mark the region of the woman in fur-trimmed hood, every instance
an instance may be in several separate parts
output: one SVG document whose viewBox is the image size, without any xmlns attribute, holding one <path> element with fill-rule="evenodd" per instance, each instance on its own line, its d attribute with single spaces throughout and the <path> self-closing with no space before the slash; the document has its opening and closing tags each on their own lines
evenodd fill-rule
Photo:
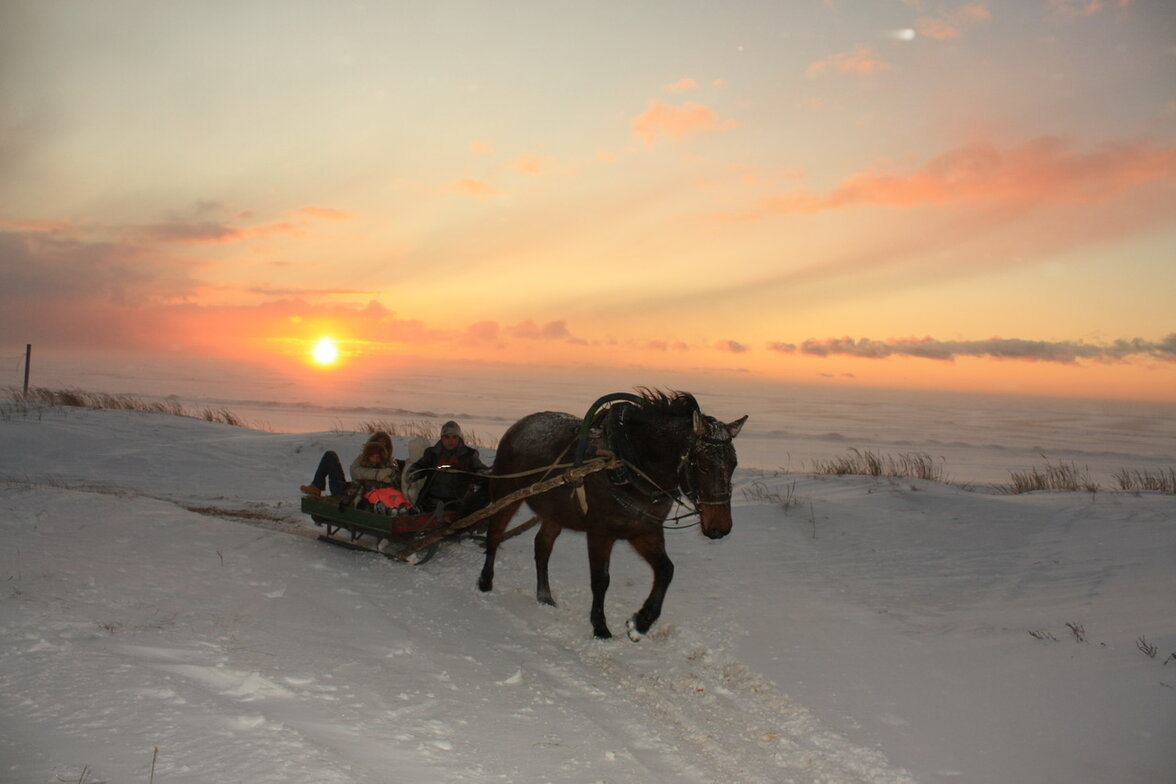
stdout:
<svg viewBox="0 0 1176 784">
<path fill-rule="evenodd" d="M 376 431 L 366 441 L 360 453 L 350 465 L 350 474 L 353 482 L 364 481 L 399 486 L 400 464 L 394 457 L 391 437 L 383 431 Z M 302 493 L 316 496 L 321 495 L 329 488 L 332 496 L 341 497 L 346 493 L 348 485 L 340 460 L 334 451 L 327 451 L 322 457 L 311 483 L 300 487 Z"/>
<path fill-rule="evenodd" d="M 353 481 L 371 481 L 398 486 L 400 476 L 399 467 L 394 457 L 391 437 L 383 431 L 375 431 L 364 445 L 359 456 L 350 465 L 350 474 Z"/>
</svg>

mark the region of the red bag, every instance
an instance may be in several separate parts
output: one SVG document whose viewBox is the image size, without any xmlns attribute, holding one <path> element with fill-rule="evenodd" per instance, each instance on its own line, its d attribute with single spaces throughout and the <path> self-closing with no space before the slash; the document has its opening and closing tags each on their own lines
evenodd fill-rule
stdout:
<svg viewBox="0 0 1176 784">
<path fill-rule="evenodd" d="M 382 487 L 367 492 L 364 497 L 370 504 L 382 503 L 389 508 L 395 508 L 402 505 L 407 506 L 409 504 L 408 500 L 400 490 L 393 487 Z"/>
</svg>

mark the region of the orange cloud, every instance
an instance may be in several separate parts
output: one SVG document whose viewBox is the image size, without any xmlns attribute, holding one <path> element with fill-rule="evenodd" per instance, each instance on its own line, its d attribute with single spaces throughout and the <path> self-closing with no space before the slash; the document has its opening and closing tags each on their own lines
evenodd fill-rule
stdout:
<svg viewBox="0 0 1176 784">
<path fill-rule="evenodd" d="M 716 342 L 714 346 L 716 350 L 724 352 L 740 354 L 745 353 L 749 350 L 747 346 L 737 341 L 736 340 L 720 340 Z"/>
<path fill-rule="evenodd" d="M 830 193 L 823 195 L 805 191 L 792 192 L 766 200 L 769 211 L 785 213 L 810 213 L 860 205 L 899 206 L 979 201 L 1014 203 L 1099 202 L 1145 182 L 1176 178 L 1176 145 L 1158 148 L 1148 143 L 1115 143 L 1090 153 L 1073 152 L 1062 140 L 1054 137 L 1041 137 L 1014 148 L 1000 149 L 989 143 L 971 144 L 936 156 L 919 169 L 907 174 L 870 169 L 849 177 Z"/>
<path fill-rule="evenodd" d="M 466 338 L 467 342 L 480 343 L 497 343 L 500 331 L 498 323 L 494 321 L 481 321 L 470 325 L 467 329 L 466 334 Z"/>
<path fill-rule="evenodd" d="M 937 17 L 921 17 L 916 20 L 914 26 L 919 34 L 937 40 L 947 40 L 958 38 L 966 28 L 988 21 L 992 16 L 986 2 L 974 2 L 956 9 L 941 11 Z"/>
<path fill-rule="evenodd" d="M 532 340 L 558 340 L 569 339 L 571 336 L 567 328 L 566 322 L 562 320 L 550 322 L 541 326 L 530 320 L 527 320 L 508 329 L 510 336 Z"/>
<path fill-rule="evenodd" d="M 514 167 L 516 171 L 523 174 L 534 175 L 542 174 L 549 167 L 549 161 L 545 157 L 537 155 L 522 155 L 515 159 L 514 163 Z"/>
<path fill-rule="evenodd" d="M 812 79 L 824 74 L 829 71 L 867 76 L 872 76 L 879 73 L 892 70 L 891 65 L 877 58 L 869 47 L 860 46 L 853 51 L 835 54 L 825 59 L 811 64 L 805 74 Z"/>
<path fill-rule="evenodd" d="M 470 178 L 463 178 L 453 183 L 450 187 L 451 191 L 484 198 L 492 197 L 498 195 L 498 191 L 494 186 L 487 183 Z"/>
<path fill-rule="evenodd" d="M 675 93 L 689 91 L 697 88 L 698 84 L 697 81 L 691 78 L 683 78 L 667 86 L 668 90 Z"/>
<path fill-rule="evenodd" d="M 308 217 L 326 220 L 350 220 L 356 217 L 352 212 L 325 207 L 311 206 L 299 208 L 296 212 Z"/>
<path fill-rule="evenodd" d="M 735 123 L 731 121 L 721 122 L 716 112 L 708 107 L 689 102 L 684 103 L 680 106 L 674 106 L 651 100 L 647 110 L 631 120 L 631 129 L 634 137 L 647 145 L 652 145 L 662 136 L 679 139 L 692 135 L 715 130 L 735 127 Z"/>
<path fill-rule="evenodd" d="M 130 234 L 140 241 L 168 244 L 186 245 L 197 244 L 225 244 L 278 236 L 305 237 L 307 224 L 306 219 L 338 221 L 355 219 L 355 213 L 327 207 L 307 206 L 282 213 L 292 219 L 249 225 L 236 225 L 232 223 L 210 220 L 197 220 L 177 219 L 134 227 L 130 228 Z M 236 217 L 244 222 L 253 218 L 252 212 L 246 212 Z"/>
<path fill-rule="evenodd" d="M 476 141 L 471 143 L 469 147 L 470 151 L 476 154 L 483 155 L 492 154 L 494 150 L 493 145 L 487 142 Z"/>
<path fill-rule="evenodd" d="M 205 221 L 201 222 L 169 221 L 140 227 L 139 232 L 143 238 L 152 241 L 170 244 L 216 244 L 240 241 L 245 238 L 245 232 L 239 228 L 220 223 Z"/>
<path fill-rule="evenodd" d="M 1067 16 L 1090 16 L 1101 12 L 1109 6 L 1120 8 L 1126 8 L 1132 5 L 1133 0 L 1114 0 L 1108 3 L 1101 0 L 1048 0 L 1049 7 L 1057 14 Z"/>
</svg>

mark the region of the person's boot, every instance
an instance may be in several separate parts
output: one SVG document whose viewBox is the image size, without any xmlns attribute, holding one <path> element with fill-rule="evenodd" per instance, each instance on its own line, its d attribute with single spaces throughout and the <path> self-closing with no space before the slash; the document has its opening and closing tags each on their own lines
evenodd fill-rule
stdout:
<svg viewBox="0 0 1176 784">
<path fill-rule="evenodd" d="M 300 489 L 303 494 L 318 497 L 322 495 L 322 490 L 313 484 L 306 485 L 302 485 Z"/>
</svg>

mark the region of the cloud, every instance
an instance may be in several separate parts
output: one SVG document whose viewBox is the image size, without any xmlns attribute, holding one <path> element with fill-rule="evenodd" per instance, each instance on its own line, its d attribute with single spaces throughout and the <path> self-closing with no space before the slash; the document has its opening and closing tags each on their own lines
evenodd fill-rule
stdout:
<svg viewBox="0 0 1176 784">
<path fill-rule="evenodd" d="M 1090 152 L 1073 151 L 1063 139 L 1043 136 L 1016 147 L 1001 149 L 990 143 L 977 143 L 956 148 L 933 158 L 914 171 L 903 173 L 873 167 L 851 176 L 826 195 L 798 190 L 765 200 L 769 211 L 778 213 L 812 213 L 854 206 L 909 206 L 963 202 L 1025 203 L 1100 202 L 1145 182 L 1176 178 L 1176 145 L 1159 147 L 1147 142 L 1115 143 Z"/>
<path fill-rule="evenodd" d="M 207 220 L 188 220 L 181 218 L 133 227 L 127 230 L 141 241 L 169 244 L 226 244 L 276 236 L 302 237 L 307 235 L 308 221 L 342 221 L 355 219 L 355 213 L 322 206 L 306 206 L 282 213 L 290 219 L 250 225 L 238 225 L 221 221 Z M 215 210 L 219 206 L 209 202 L 202 202 L 197 204 L 197 212 L 203 214 Z M 251 220 L 253 216 L 250 211 L 236 217 L 242 222 Z"/>
<path fill-rule="evenodd" d="M 475 141 L 470 143 L 469 149 L 472 152 L 479 155 L 488 155 L 494 153 L 494 147 L 490 142 Z"/>
<path fill-rule="evenodd" d="M 634 138 L 648 145 L 653 145 L 662 136 L 678 139 L 697 134 L 736 127 L 735 121 L 721 121 L 717 113 L 711 108 L 687 101 L 680 106 L 668 105 L 652 99 L 646 111 L 632 119 L 630 124 Z"/>
<path fill-rule="evenodd" d="M 1140 358 L 1176 363 L 1176 332 L 1157 342 L 1142 339 L 1118 340 L 1108 344 L 1092 344 L 1070 341 L 1058 342 L 995 338 L 978 341 L 943 341 L 928 337 L 880 341 L 867 338 L 855 339 L 849 337 L 805 340 L 799 348 L 800 353 L 815 357 L 848 356 L 857 358 L 882 359 L 896 356 L 948 361 L 961 357 L 1019 360 L 1074 364 L 1081 360 L 1112 362 Z M 769 344 L 773 346 L 787 346 L 791 344 Z"/>
<path fill-rule="evenodd" d="M 536 155 L 521 155 L 514 160 L 514 169 L 521 174 L 534 175 L 543 174 L 550 166 L 550 160 L 544 156 Z"/>
<path fill-rule="evenodd" d="M 748 352 L 749 350 L 747 346 L 735 340 L 721 340 L 715 343 L 715 348 L 720 351 L 739 354 Z"/>
<path fill-rule="evenodd" d="M 208 258 L 187 252 L 186 245 L 223 245 L 276 235 L 302 237 L 313 220 L 348 220 L 352 213 L 325 207 L 311 206 L 285 212 L 291 219 L 249 225 L 250 215 L 237 222 L 175 217 L 164 221 L 142 225 L 80 224 L 57 221 L 16 222 L 0 220 L 0 227 L 9 226 L 13 231 L 0 231 L 0 278 L 6 282 L 0 289 L 0 307 L 24 307 L 28 303 L 59 304 L 63 310 L 112 306 L 133 308 L 187 302 L 212 287 L 193 273 L 208 264 Z M 194 210 L 199 216 L 224 209 L 211 202 L 199 202 Z M 255 288 L 254 293 L 281 294 L 280 290 L 261 292 Z"/>
<path fill-rule="evenodd" d="M 365 289 L 357 289 L 340 287 L 320 288 L 310 288 L 306 287 L 290 288 L 251 286 L 240 289 L 251 294 L 269 297 L 310 297 L 371 295 L 372 291 Z"/>
<path fill-rule="evenodd" d="M 959 8 L 949 10 L 943 9 L 936 17 L 919 17 L 914 24 L 915 30 L 923 36 L 937 40 L 950 40 L 960 37 L 967 28 L 990 21 L 991 13 L 986 2 L 971 2 Z"/>
<path fill-rule="evenodd" d="M 63 301 L 75 305 L 83 300 L 123 305 L 135 305 L 157 300 L 172 301 L 196 293 L 200 283 L 188 277 L 185 264 L 123 238 L 88 240 L 54 231 L 45 232 L 0 232 L 0 279 L 5 282 L 0 288 L 0 309 L 33 306 L 37 303 Z"/>
<path fill-rule="evenodd" d="M 215 244 L 240 241 L 245 235 L 239 228 L 216 222 L 197 222 L 169 221 L 140 227 L 141 235 L 150 240 L 164 243 L 187 244 Z"/>
<path fill-rule="evenodd" d="M 689 78 L 683 78 L 667 86 L 668 91 L 677 93 L 693 90 L 698 88 L 698 83 L 695 79 Z"/>
<path fill-rule="evenodd" d="M 890 64 L 878 59 L 871 48 L 864 46 L 859 46 L 853 51 L 834 54 L 823 60 L 812 63 L 805 72 L 809 78 L 817 78 L 828 72 L 843 73 L 869 77 L 893 69 Z"/>
<path fill-rule="evenodd" d="M 470 325 L 466 331 L 467 340 L 477 343 L 497 343 L 500 331 L 498 323 L 494 321 L 481 321 Z"/>
<path fill-rule="evenodd" d="M 499 192 L 494 186 L 484 182 L 470 178 L 463 178 L 451 184 L 450 189 L 455 192 L 475 196 L 481 198 L 488 198 L 497 196 Z"/>
<path fill-rule="evenodd" d="M 312 218 L 324 220 L 350 220 L 356 217 L 355 213 L 351 212 L 327 207 L 311 206 L 307 206 L 297 209 L 296 213 Z"/>
<path fill-rule="evenodd" d="M 564 320 L 549 322 L 541 326 L 530 320 L 528 320 L 507 329 L 508 334 L 514 337 L 532 340 L 565 340 L 572 339 Z"/>
<path fill-rule="evenodd" d="M 1047 0 L 1047 4 L 1054 13 L 1064 16 L 1090 16 L 1099 13 L 1109 7 L 1126 8 L 1132 6 L 1133 0 L 1110 0 L 1106 3 L 1102 0 Z"/>
</svg>

